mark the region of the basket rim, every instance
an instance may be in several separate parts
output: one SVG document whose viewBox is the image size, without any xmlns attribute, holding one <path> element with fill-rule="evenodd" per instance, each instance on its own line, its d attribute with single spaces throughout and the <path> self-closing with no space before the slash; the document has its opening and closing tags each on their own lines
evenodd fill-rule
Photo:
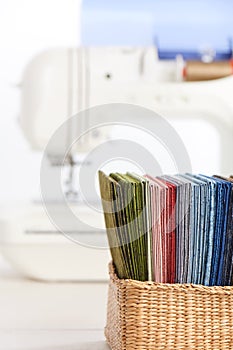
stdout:
<svg viewBox="0 0 233 350">
<path fill-rule="evenodd" d="M 110 279 L 115 283 L 119 285 L 126 286 L 139 289 L 154 290 L 173 290 L 187 292 L 200 292 L 208 294 L 222 294 L 233 295 L 233 286 L 207 286 L 195 284 L 181 284 L 177 283 L 173 284 L 165 283 L 159 283 L 151 281 L 144 281 L 146 282 L 130 279 L 121 279 L 117 276 L 113 261 L 109 262 L 109 271 Z"/>
</svg>

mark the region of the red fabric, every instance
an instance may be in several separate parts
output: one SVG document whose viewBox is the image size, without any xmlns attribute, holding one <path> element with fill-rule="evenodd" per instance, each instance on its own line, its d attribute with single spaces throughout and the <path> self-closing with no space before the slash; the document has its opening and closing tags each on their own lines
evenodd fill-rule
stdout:
<svg viewBox="0 0 233 350">
<path fill-rule="evenodd" d="M 164 277 L 165 283 L 175 283 L 176 273 L 176 215 L 175 211 L 176 203 L 176 185 L 172 184 L 167 181 L 160 179 L 168 188 L 166 197 L 165 214 L 166 219 L 165 220 L 165 227 L 163 228 L 164 236 L 164 259 L 165 267 L 164 271 L 165 271 Z"/>
<path fill-rule="evenodd" d="M 162 246 L 162 281 L 163 283 L 167 283 L 168 281 L 168 271 L 167 252 L 167 245 L 166 232 L 167 212 L 166 210 L 167 204 L 166 202 L 167 192 L 165 188 L 164 187 L 161 191 L 161 196 L 160 200 L 161 212 L 160 214 L 161 218 L 161 226 Z"/>
</svg>

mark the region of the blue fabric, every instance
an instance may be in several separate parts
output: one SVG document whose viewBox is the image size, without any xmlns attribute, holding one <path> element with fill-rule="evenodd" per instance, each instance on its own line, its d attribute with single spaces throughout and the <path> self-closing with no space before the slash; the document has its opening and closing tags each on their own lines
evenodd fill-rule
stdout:
<svg viewBox="0 0 233 350">
<path fill-rule="evenodd" d="M 207 246 L 209 231 L 209 226 L 210 204 L 210 199 L 209 186 L 208 182 L 202 179 L 197 176 L 192 176 L 193 179 L 198 182 L 201 187 L 201 217 L 200 238 L 200 254 L 199 258 L 198 275 L 198 283 L 200 284 L 204 284 L 204 273 L 206 266 L 206 258 Z"/>
<path fill-rule="evenodd" d="M 216 186 L 215 181 L 206 177 L 201 175 L 197 175 L 196 178 L 206 182 L 207 186 L 207 201 L 206 214 L 205 223 L 206 221 L 205 233 L 203 261 L 203 267 L 204 265 L 202 276 L 203 284 L 208 286 L 210 282 L 211 270 L 212 260 L 213 246 L 215 226 L 216 212 Z"/>
<path fill-rule="evenodd" d="M 223 186 L 221 182 L 217 180 L 215 180 L 217 190 L 216 193 L 216 216 L 214 234 L 213 252 L 212 257 L 211 268 L 211 272 L 209 285 L 212 286 L 217 285 L 217 281 L 219 265 L 221 249 L 221 242 L 223 233 L 222 230 L 223 226 L 223 222 L 224 208 L 223 209 L 224 201 L 224 195 L 225 195 Z"/>
<path fill-rule="evenodd" d="M 195 257 L 195 243 L 196 231 L 197 227 L 196 222 L 197 217 L 196 214 L 196 209 L 195 205 L 197 198 L 196 190 L 196 186 L 192 183 L 191 184 L 191 194 L 190 199 L 191 197 L 190 204 L 190 219 L 189 238 L 189 262 L 188 266 L 187 283 L 192 283 L 193 277 L 193 268 Z"/>
<path fill-rule="evenodd" d="M 183 184 L 183 190 L 184 188 L 183 197 L 183 213 L 184 217 L 183 224 L 183 229 L 182 233 L 181 242 L 183 248 L 181 252 L 181 262 L 182 266 L 181 271 L 182 271 L 181 276 L 181 283 L 190 283 L 192 279 L 188 276 L 191 276 L 190 265 L 190 259 L 192 256 L 193 249 L 192 238 L 193 236 L 191 232 L 192 228 L 192 222 L 191 224 L 192 216 L 192 189 L 190 181 L 185 178 L 181 175 L 177 175 L 173 177 Z"/>
<path fill-rule="evenodd" d="M 213 177 L 206 177 L 204 178 L 211 179 L 215 183 L 216 187 L 216 214 L 213 244 L 213 251 L 211 265 L 211 271 L 209 285 L 211 286 L 218 285 L 222 285 L 222 279 L 224 260 L 224 253 L 226 237 L 227 222 L 229 207 L 229 203 L 231 188 L 231 184 L 223 180 L 218 179 Z"/>
<path fill-rule="evenodd" d="M 218 203 L 217 218 L 218 222 L 216 228 L 215 246 L 214 255 L 212 263 L 212 281 L 211 285 L 221 285 L 222 281 L 221 282 L 223 270 L 223 259 L 225 246 L 227 219 L 229 203 L 229 199 L 230 187 L 228 186 L 220 180 L 219 180 L 218 187 L 219 187 L 218 192 Z"/>
<path fill-rule="evenodd" d="M 196 187 L 195 192 L 196 201 L 195 205 L 196 213 L 196 221 L 195 225 L 196 225 L 194 245 L 195 256 L 194 263 L 194 270 L 192 278 L 192 282 L 198 284 L 204 284 L 204 279 L 203 272 L 205 268 L 204 263 L 204 259 L 206 247 L 207 225 L 206 220 L 208 205 L 208 186 L 206 182 L 201 180 L 190 174 L 186 174 L 185 177 Z"/>
<path fill-rule="evenodd" d="M 223 281 L 224 285 L 233 285 L 233 188 L 230 199 L 230 200 L 228 216 L 227 233 L 226 241 L 224 265 L 224 270 L 225 272 L 223 276 Z"/>
<path fill-rule="evenodd" d="M 230 219 L 229 217 L 230 201 L 232 197 L 232 183 L 221 178 L 217 177 L 219 181 L 221 181 L 223 185 L 224 189 L 224 193 L 225 195 L 223 201 L 224 210 L 223 221 L 222 235 L 221 246 L 220 257 L 218 274 L 217 281 L 217 285 L 226 285 L 227 282 L 226 279 L 227 278 L 225 269 L 226 265 L 225 259 L 226 259 L 228 244 L 228 240 L 227 233 L 231 234 L 228 229 L 229 229 L 228 224 L 231 225 Z"/>
</svg>

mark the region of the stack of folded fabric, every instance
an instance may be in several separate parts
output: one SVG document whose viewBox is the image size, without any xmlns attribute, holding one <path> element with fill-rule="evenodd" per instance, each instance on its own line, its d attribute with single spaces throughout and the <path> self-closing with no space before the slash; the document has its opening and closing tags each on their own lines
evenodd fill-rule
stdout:
<svg viewBox="0 0 233 350">
<path fill-rule="evenodd" d="M 128 278 L 143 281 L 154 281 L 160 283 L 187 283 L 200 284 L 208 286 L 225 286 L 233 284 L 233 178 L 225 178 L 218 176 L 211 177 L 203 175 L 181 174 L 173 176 L 166 175 L 159 177 L 153 177 L 149 175 L 141 176 L 130 173 L 125 174 L 113 173 L 108 176 L 99 171 L 100 189 L 109 243 L 113 260 L 119 278 Z"/>
</svg>

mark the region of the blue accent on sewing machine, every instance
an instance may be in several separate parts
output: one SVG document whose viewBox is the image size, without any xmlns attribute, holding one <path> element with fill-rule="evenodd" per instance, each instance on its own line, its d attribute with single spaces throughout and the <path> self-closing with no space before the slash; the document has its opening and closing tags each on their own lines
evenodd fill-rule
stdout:
<svg viewBox="0 0 233 350">
<path fill-rule="evenodd" d="M 216 60 L 226 59 L 230 59 L 232 55 L 233 23 L 233 1 L 228 0 L 128 0 L 83 0 L 82 9 L 81 41 L 82 45 L 93 46 L 148 46 L 155 45 L 158 49 L 159 59 L 174 59 L 178 54 L 182 54 L 185 59 L 200 59 L 206 51 L 211 50 Z"/>
</svg>

